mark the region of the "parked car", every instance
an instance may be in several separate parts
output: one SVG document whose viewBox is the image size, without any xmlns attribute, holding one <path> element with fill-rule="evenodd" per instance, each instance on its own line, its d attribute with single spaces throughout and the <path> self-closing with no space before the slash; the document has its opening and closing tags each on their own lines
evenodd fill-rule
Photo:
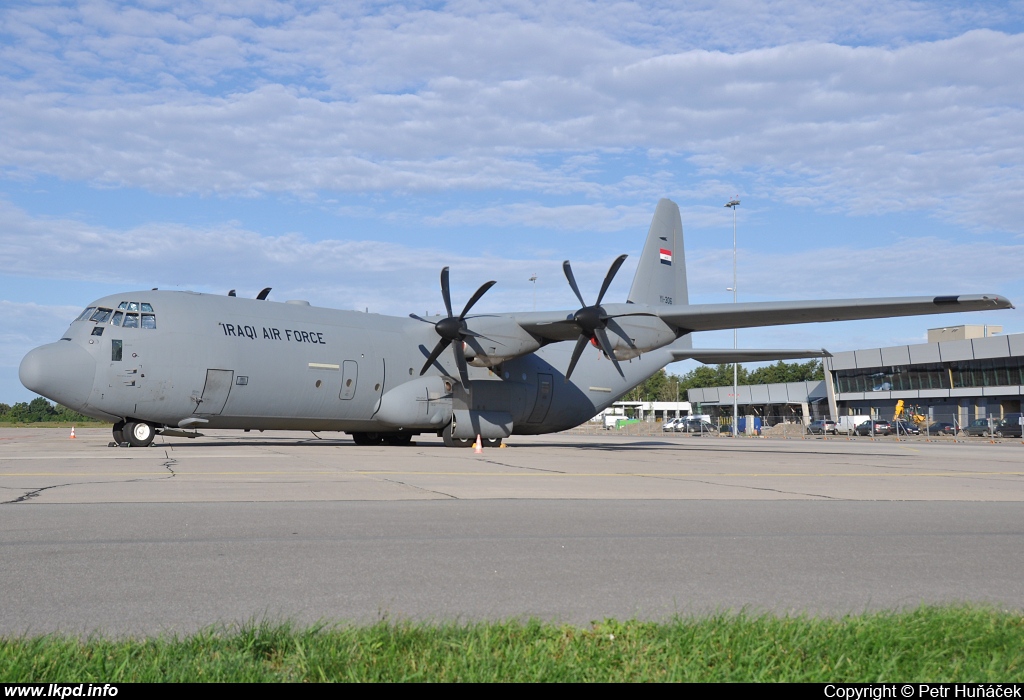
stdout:
<svg viewBox="0 0 1024 700">
<path fill-rule="evenodd" d="M 958 431 L 954 424 L 946 422 L 936 422 L 927 426 L 925 432 L 931 435 L 955 435 Z"/>
<path fill-rule="evenodd" d="M 815 420 L 810 423 L 808 427 L 808 432 L 811 434 L 830 434 L 834 435 L 838 434 L 838 428 L 836 422 L 831 420 Z"/>
<path fill-rule="evenodd" d="M 920 435 L 920 429 L 917 424 L 916 424 L 911 421 L 899 420 L 890 424 L 890 431 L 898 435 Z"/>
<path fill-rule="evenodd" d="M 978 437 L 989 437 L 995 430 L 994 426 L 999 422 L 993 419 L 981 418 L 972 421 L 963 431 L 968 435 Z"/>
<path fill-rule="evenodd" d="M 889 435 L 891 431 L 890 425 L 887 421 L 879 420 L 874 420 L 874 435 Z M 856 433 L 861 436 L 868 436 L 872 434 L 872 421 L 868 420 L 857 426 Z"/>
<path fill-rule="evenodd" d="M 686 421 L 679 429 L 680 432 L 695 433 L 711 433 L 715 432 L 714 426 L 709 422 L 699 419 L 691 419 Z"/>
<path fill-rule="evenodd" d="M 996 437 L 1022 437 L 1022 427 L 1020 421 L 1021 413 L 1012 413 L 1008 415 L 994 427 Z"/>
<path fill-rule="evenodd" d="M 662 430 L 665 432 L 672 432 L 677 431 L 677 427 L 679 423 L 685 421 L 685 418 L 672 418 L 667 420 L 663 423 Z"/>
</svg>

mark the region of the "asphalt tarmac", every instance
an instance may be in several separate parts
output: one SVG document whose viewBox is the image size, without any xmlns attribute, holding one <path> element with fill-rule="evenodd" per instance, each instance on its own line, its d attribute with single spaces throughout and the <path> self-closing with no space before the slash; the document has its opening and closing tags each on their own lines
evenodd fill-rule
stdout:
<svg viewBox="0 0 1024 700">
<path fill-rule="evenodd" d="M 1018 440 L 965 442 L 881 439 L 756 440 L 674 435 L 632 438 L 612 435 L 513 437 L 507 449 L 448 450 L 432 437 L 410 447 L 357 447 L 346 436 L 216 432 L 202 439 L 159 438 L 150 449 L 108 448 L 108 430 L 78 430 L 75 441 L 56 429 L 0 429 L 0 635 L 54 632 L 124 634 L 187 633 L 212 624 L 230 625 L 258 619 L 355 623 L 402 619 L 463 622 L 529 617 L 584 625 L 607 617 L 653 619 L 739 609 L 755 613 L 834 615 L 931 603 L 972 602 L 1024 610 L 1024 445 Z"/>
</svg>

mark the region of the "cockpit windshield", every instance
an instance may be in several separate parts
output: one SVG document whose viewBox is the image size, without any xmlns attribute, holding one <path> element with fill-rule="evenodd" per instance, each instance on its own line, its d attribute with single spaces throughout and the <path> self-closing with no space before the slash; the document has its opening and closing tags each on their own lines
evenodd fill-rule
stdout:
<svg viewBox="0 0 1024 700">
<path fill-rule="evenodd" d="M 121 301 L 116 310 L 110 308 L 91 306 L 86 308 L 75 320 L 80 321 L 86 320 L 101 324 L 107 323 L 124 328 L 156 329 L 156 316 L 152 304 L 148 302 L 128 301 Z"/>
</svg>

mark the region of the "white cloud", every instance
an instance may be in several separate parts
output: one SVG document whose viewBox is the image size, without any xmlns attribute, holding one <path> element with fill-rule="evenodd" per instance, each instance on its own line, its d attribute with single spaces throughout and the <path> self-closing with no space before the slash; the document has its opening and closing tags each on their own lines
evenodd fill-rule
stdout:
<svg viewBox="0 0 1024 700">
<path fill-rule="evenodd" d="M 702 43 L 695 40 L 711 22 L 711 3 L 680 12 L 655 4 L 570 4 L 559 10 L 522 2 L 492 11 L 474 3 L 455 3 L 441 11 L 386 5 L 359 16 L 340 5 L 282 6 L 249 2 L 212 11 L 203 4 L 124 6 L 99 1 L 67 6 L 16 6 L 0 14 L 3 32 L 16 39 L 0 50 L 7 67 L 0 88 L 0 163 L 10 176 L 45 174 L 107 186 L 229 195 L 289 192 L 303 197 L 332 192 L 498 190 L 579 196 L 601 201 L 645 201 L 673 188 L 671 171 L 607 179 L 611 153 L 663 152 L 688 157 L 707 172 L 760 173 L 764 195 L 856 213 L 925 209 L 965 226 L 1018 231 L 1024 204 L 998 194 L 1024 186 L 1022 115 L 1024 36 L 964 28 L 1014 19 L 1012 6 L 986 10 L 905 2 L 878 7 L 870 3 L 736 3 L 723 9 L 737 37 L 744 27 L 763 38 L 739 44 L 718 33 Z M 675 43 L 664 30 L 648 42 L 637 38 L 658 25 L 686 29 Z M 875 48 L 839 44 L 862 35 L 893 41 Z M 919 35 L 941 38 L 913 42 L 905 38 Z M 590 167 L 570 167 L 582 155 Z"/>
</svg>

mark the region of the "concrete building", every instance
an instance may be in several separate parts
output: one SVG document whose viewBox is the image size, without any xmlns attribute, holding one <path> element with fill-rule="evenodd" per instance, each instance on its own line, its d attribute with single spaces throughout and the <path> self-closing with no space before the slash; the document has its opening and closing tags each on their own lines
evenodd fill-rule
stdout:
<svg viewBox="0 0 1024 700">
<path fill-rule="evenodd" d="M 1024 392 L 1024 334 L 997 335 L 1002 329 L 996 326 L 981 327 L 963 326 L 929 330 L 929 337 L 958 338 L 920 344 L 840 352 L 824 359 L 825 381 L 739 387 L 739 415 L 762 415 L 768 425 L 786 421 L 807 423 L 818 418 L 837 418 L 843 415 L 874 415 L 891 419 L 897 400 L 903 400 L 907 410 L 927 416 L 932 421 L 967 423 L 976 418 L 1002 418 L 1011 413 L 1019 413 Z M 696 411 L 721 416 L 731 414 L 732 386 L 689 390 L 688 397 Z"/>
</svg>

